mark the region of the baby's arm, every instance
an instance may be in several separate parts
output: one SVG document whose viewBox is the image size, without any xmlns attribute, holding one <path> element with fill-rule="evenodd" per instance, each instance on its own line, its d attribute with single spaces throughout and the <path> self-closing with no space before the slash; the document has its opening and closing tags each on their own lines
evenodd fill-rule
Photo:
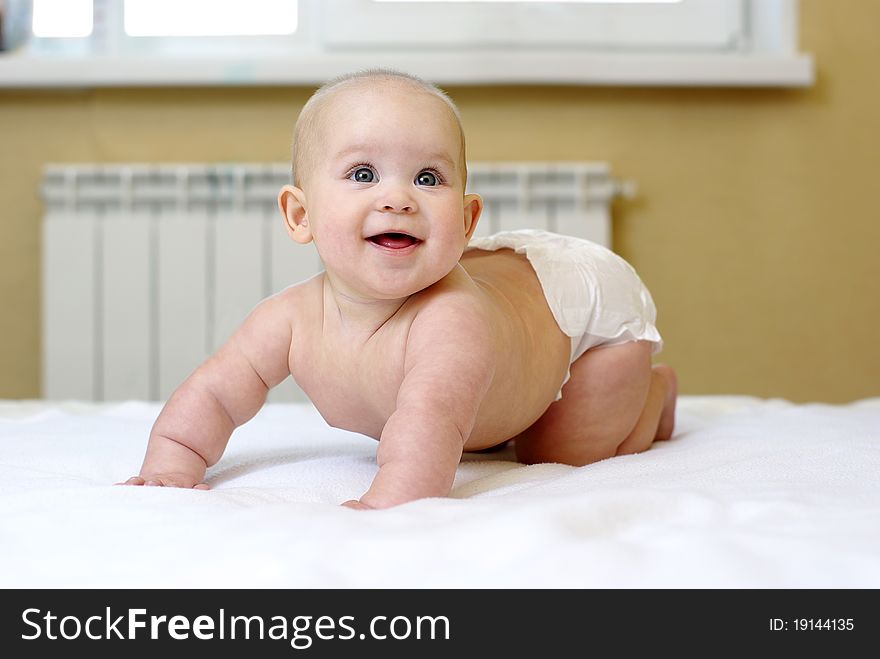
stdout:
<svg viewBox="0 0 880 659">
<path fill-rule="evenodd" d="M 384 426 L 377 453 L 379 471 L 368 492 L 362 496 L 360 502 L 346 502 L 351 507 L 384 508 L 420 498 L 448 496 L 464 444 L 474 427 L 479 409 L 492 381 L 495 369 L 495 352 L 489 322 L 471 300 L 453 298 L 439 301 L 419 312 L 412 324 L 407 341 L 404 368 L 405 375 L 398 394 L 396 408 Z"/>
<path fill-rule="evenodd" d="M 203 480 L 207 468 L 219 460 L 234 429 L 254 416 L 264 403 L 269 389 L 289 375 L 289 353 L 291 342 L 290 306 L 293 302 L 289 290 L 266 299 L 256 306 L 240 327 L 221 348 L 196 369 L 175 391 L 166 403 L 152 428 L 146 453 L 139 475 L 131 478 L 124 484 L 137 485 L 158 485 L 206 489 Z"/>
</svg>

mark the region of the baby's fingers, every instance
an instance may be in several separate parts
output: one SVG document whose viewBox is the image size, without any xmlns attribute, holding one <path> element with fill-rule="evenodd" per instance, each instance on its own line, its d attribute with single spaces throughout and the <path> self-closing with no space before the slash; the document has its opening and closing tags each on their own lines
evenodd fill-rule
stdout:
<svg viewBox="0 0 880 659">
<path fill-rule="evenodd" d="M 206 483 L 202 482 L 193 484 L 192 481 L 181 480 L 167 476 L 152 476 L 147 479 L 139 476 L 133 476 L 127 480 L 115 485 L 127 485 L 156 487 L 189 488 L 201 490 L 209 490 L 210 488 Z"/>
<path fill-rule="evenodd" d="M 144 484 L 146 486 L 153 486 L 177 488 L 188 489 L 208 490 L 211 488 L 205 483 L 200 483 L 192 484 L 192 481 L 182 481 L 167 477 L 153 477 L 153 478 L 146 480 Z"/>
<path fill-rule="evenodd" d="M 123 482 L 115 483 L 115 485 L 132 485 L 141 486 L 145 484 L 144 479 L 138 476 L 134 476 Z"/>
<path fill-rule="evenodd" d="M 357 510 L 371 510 L 372 508 L 363 503 L 358 500 L 350 500 L 340 504 L 341 506 Z"/>
</svg>

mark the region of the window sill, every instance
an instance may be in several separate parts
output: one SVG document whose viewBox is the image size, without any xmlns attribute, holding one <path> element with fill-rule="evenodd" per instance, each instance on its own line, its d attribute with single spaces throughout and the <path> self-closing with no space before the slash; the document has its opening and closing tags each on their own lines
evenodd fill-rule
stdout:
<svg viewBox="0 0 880 659">
<path fill-rule="evenodd" d="M 86 56 L 65 58 L 19 54 L 0 55 L 0 89 L 213 86 L 264 86 L 317 85 L 339 74 L 372 66 L 395 68 L 416 74 L 442 85 L 533 84 L 641 86 L 804 87 L 812 85 L 816 76 L 811 54 L 763 55 L 692 54 L 604 54 L 576 52 L 471 51 L 445 54 L 361 53 L 341 53 L 250 58 L 216 57 L 116 57 Z"/>
</svg>

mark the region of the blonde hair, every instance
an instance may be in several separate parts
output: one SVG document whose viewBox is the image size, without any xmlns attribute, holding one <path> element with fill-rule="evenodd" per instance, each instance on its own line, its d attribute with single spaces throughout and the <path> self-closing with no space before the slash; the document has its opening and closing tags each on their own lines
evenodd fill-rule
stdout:
<svg viewBox="0 0 880 659">
<path fill-rule="evenodd" d="M 315 137 L 322 127 L 323 112 L 332 96 L 346 88 L 357 85 L 368 86 L 374 83 L 392 82 L 411 86 L 415 90 L 431 94 L 442 100 L 451 112 L 459 129 L 461 145 L 459 165 L 462 173 L 463 187 L 467 180 L 467 172 L 465 150 L 465 137 L 458 108 L 445 92 L 435 85 L 413 75 L 388 69 L 375 68 L 339 76 L 322 85 L 308 100 L 301 111 L 295 125 L 293 138 L 291 159 L 292 165 L 291 175 L 294 186 L 302 187 L 304 176 L 314 162 L 317 149 Z"/>
</svg>

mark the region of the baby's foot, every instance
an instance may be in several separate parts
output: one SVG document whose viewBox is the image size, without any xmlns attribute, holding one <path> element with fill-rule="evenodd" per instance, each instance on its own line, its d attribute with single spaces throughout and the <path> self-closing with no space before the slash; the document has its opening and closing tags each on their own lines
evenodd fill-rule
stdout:
<svg viewBox="0 0 880 659">
<path fill-rule="evenodd" d="M 670 367 L 664 364 L 660 364 L 653 367 L 654 372 L 661 376 L 664 380 L 666 384 L 666 391 L 663 408 L 657 430 L 655 440 L 666 440 L 671 438 L 674 429 L 675 417 L 675 412 L 677 397 L 677 377 L 674 370 Z"/>
</svg>

